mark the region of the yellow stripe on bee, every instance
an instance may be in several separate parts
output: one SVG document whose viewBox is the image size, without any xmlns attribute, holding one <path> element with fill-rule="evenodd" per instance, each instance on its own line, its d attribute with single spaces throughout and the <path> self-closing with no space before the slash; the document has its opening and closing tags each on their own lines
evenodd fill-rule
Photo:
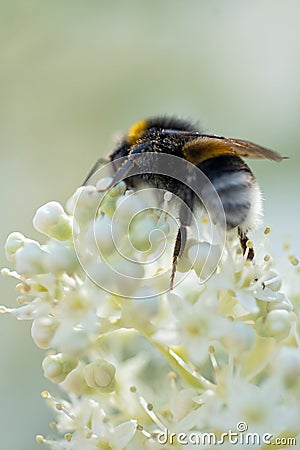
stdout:
<svg viewBox="0 0 300 450">
<path fill-rule="evenodd" d="M 133 144 L 139 139 L 143 131 L 145 131 L 147 128 L 147 121 L 145 120 L 141 120 L 133 125 L 129 130 L 127 136 L 128 143 L 132 145 Z"/>
<path fill-rule="evenodd" d="M 231 155 L 235 154 L 234 150 L 229 147 L 220 140 L 211 138 L 201 137 L 200 139 L 194 140 L 185 144 L 183 148 L 183 154 L 186 159 L 190 162 L 195 165 L 205 161 L 206 160 L 226 154 Z"/>
</svg>

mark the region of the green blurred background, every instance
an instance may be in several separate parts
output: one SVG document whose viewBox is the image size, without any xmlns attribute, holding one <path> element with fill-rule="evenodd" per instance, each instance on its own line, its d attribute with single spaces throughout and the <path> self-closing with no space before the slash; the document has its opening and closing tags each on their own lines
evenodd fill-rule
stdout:
<svg viewBox="0 0 300 450">
<path fill-rule="evenodd" d="M 2 0 L 0 15 L 0 140 L 1 238 L 0 242 L 1 266 L 7 265 L 2 248 L 8 233 L 17 230 L 37 239 L 31 223 L 35 210 L 47 201 L 54 200 L 64 202 L 82 181 L 91 165 L 99 155 L 106 155 L 112 148 L 112 139 L 116 131 L 125 130 L 133 122 L 152 114 L 173 113 L 199 120 L 205 131 L 252 140 L 290 156 L 290 160 L 278 164 L 267 161 L 250 162 L 262 187 L 265 199 L 265 223 L 272 226 L 271 247 L 279 253 L 284 239 L 292 239 L 294 251 L 299 254 L 298 228 L 299 210 L 300 36 L 300 0 L 236 0 L 138 1 L 130 0 L 114 2 L 103 0 L 40 0 L 12 1 Z M 30 338 L 30 323 L 18 322 L 11 317 L 3 316 L 0 320 L 0 449 L 33 450 L 39 448 L 34 439 L 37 433 L 48 433 L 51 414 L 38 394 L 50 385 L 42 377 L 41 363 L 43 352 L 36 349 Z M 15 306 L 14 282 L 3 278 L 1 282 L 1 303 Z"/>
</svg>

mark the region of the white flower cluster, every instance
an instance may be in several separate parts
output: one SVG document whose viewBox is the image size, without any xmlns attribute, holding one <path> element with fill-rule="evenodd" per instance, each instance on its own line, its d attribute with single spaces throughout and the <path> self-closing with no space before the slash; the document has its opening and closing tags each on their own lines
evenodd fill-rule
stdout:
<svg viewBox="0 0 300 450">
<path fill-rule="evenodd" d="M 1 273 L 17 278 L 18 308 L 1 308 L 1 312 L 8 312 L 20 319 L 32 320 L 32 338 L 37 346 L 47 351 L 42 365 L 45 376 L 67 393 L 68 400 L 63 400 L 48 392 L 42 394 L 56 411 L 56 421 L 52 423 L 57 437 L 37 437 L 37 441 L 54 449 L 91 450 L 127 449 L 196 448 L 192 439 L 183 442 L 173 436 L 200 437 L 212 433 L 217 439 L 234 429 L 241 438 L 247 432 L 272 435 L 272 439 L 299 438 L 300 399 L 300 357 L 299 318 L 300 296 L 299 267 L 297 259 L 290 255 L 284 284 L 266 250 L 267 235 L 270 230 L 266 229 L 254 261 L 248 262 L 233 235 L 220 261 L 218 252 L 209 243 L 190 238 L 178 264 L 177 285 L 169 291 L 170 270 L 176 223 L 168 214 L 172 206 L 170 193 L 165 194 L 163 210 L 159 208 L 147 190 L 140 192 L 128 191 L 123 181 L 107 193 L 98 192 L 111 182 L 103 178 L 97 185 L 79 188 L 67 204 L 66 212 L 59 203 L 51 202 L 38 209 L 33 221 L 34 227 L 48 238 L 43 245 L 16 232 L 8 237 L 5 247 L 7 258 L 14 270 L 3 269 Z M 204 266 L 211 275 L 205 283 L 199 284 L 199 277 Z M 202 441 L 202 448 L 216 448 L 216 443 Z M 248 448 L 266 448 L 266 444 L 261 441 Z M 232 448 L 227 436 L 222 448 Z M 206 222 L 202 219 L 202 233 L 206 235 Z M 161 434 L 165 434 L 168 429 L 166 442 L 162 445 Z M 236 428 L 241 421 L 247 428 Z"/>
</svg>

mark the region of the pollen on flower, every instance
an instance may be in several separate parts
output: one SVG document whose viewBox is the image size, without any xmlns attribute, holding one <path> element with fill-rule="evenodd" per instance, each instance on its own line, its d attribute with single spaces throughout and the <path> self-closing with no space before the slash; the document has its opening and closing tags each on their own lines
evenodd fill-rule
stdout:
<svg viewBox="0 0 300 450">
<path fill-rule="evenodd" d="M 4 314 L 8 312 L 8 310 L 5 306 L 1 305 L 0 306 L 0 314 Z"/>
<path fill-rule="evenodd" d="M 36 442 L 40 444 L 44 444 L 45 442 L 45 438 L 41 435 L 37 435 L 36 438 Z"/>
<path fill-rule="evenodd" d="M 297 256 L 291 254 L 291 255 L 288 256 L 290 262 L 293 266 L 297 266 L 299 264 L 299 260 L 295 257 Z"/>
<path fill-rule="evenodd" d="M 44 399 L 46 399 L 51 398 L 51 394 L 47 391 L 42 391 L 41 393 L 41 397 Z"/>
<path fill-rule="evenodd" d="M 67 440 L 65 441 L 71 442 L 72 438 L 72 434 L 70 433 L 66 433 L 64 436 L 64 438 Z"/>
<path fill-rule="evenodd" d="M 24 293 L 28 293 L 30 290 L 30 286 L 26 284 L 22 283 L 18 283 L 16 286 L 16 291 L 18 291 Z"/>
<path fill-rule="evenodd" d="M 27 303 L 28 301 L 28 299 L 27 298 L 22 296 L 18 296 L 17 298 L 17 302 L 19 305 L 23 305 Z"/>
<path fill-rule="evenodd" d="M 7 268 L 3 268 L 2 270 L 1 268 L 1 275 L 7 277 L 9 277 L 11 275 L 11 271 Z"/>
</svg>

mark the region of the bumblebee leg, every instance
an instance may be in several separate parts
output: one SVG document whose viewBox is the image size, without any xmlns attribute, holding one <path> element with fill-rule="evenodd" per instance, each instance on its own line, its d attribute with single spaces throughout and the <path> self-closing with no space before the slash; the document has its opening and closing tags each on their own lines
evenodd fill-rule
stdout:
<svg viewBox="0 0 300 450">
<path fill-rule="evenodd" d="M 170 283 L 170 289 L 173 289 L 174 280 L 176 272 L 177 262 L 178 259 L 182 254 L 184 250 L 186 243 L 187 233 L 186 226 L 182 225 L 180 225 L 177 235 L 175 243 L 173 252 L 172 265 L 172 269 Z"/>
<path fill-rule="evenodd" d="M 184 250 L 186 245 L 187 235 L 187 227 L 190 226 L 192 219 L 192 215 L 194 203 L 194 199 L 193 194 L 190 190 L 186 190 L 185 195 L 184 204 L 180 207 L 179 216 L 179 221 L 180 225 L 177 234 L 176 238 L 173 252 L 172 265 L 171 277 L 170 282 L 170 289 L 173 289 L 174 281 L 175 277 L 178 258 L 182 256 Z"/>
<path fill-rule="evenodd" d="M 246 251 L 246 249 L 248 248 L 248 252 L 247 259 L 251 261 L 253 260 L 254 256 L 254 249 L 250 247 L 248 247 L 247 246 L 247 244 L 248 238 L 246 234 L 242 232 L 240 228 L 238 228 L 238 231 L 241 247 L 244 255 Z"/>
</svg>

